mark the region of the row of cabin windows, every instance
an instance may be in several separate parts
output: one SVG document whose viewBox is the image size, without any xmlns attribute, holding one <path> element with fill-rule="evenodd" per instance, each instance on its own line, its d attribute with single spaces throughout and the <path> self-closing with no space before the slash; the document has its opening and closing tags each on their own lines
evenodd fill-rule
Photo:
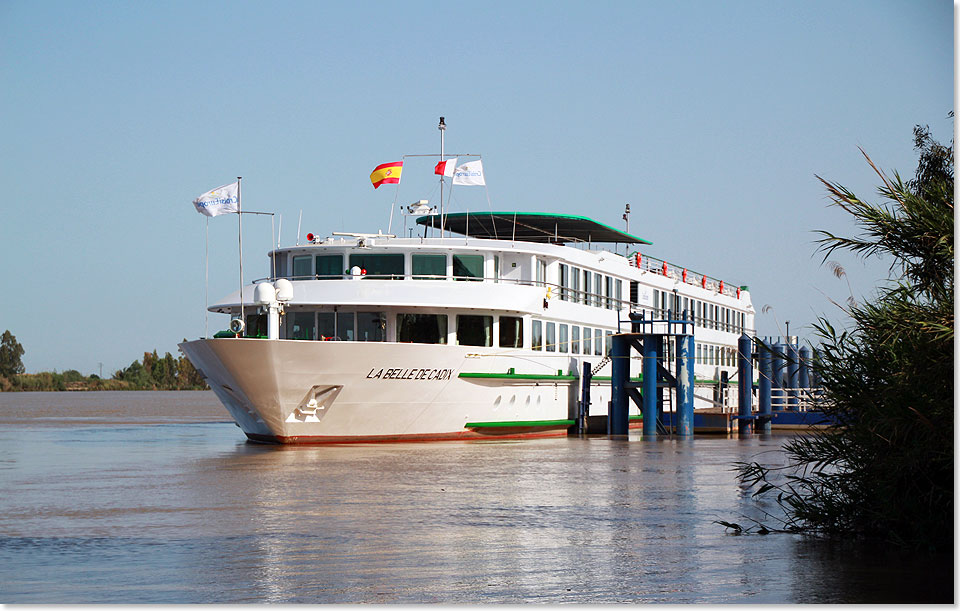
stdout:
<svg viewBox="0 0 960 611">
<path fill-rule="evenodd" d="M 292 268 L 290 276 L 294 279 L 342 279 L 354 266 L 364 270 L 365 278 L 402 280 L 406 275 L 404 255 L 400 253 L 351 253 L 345 263 L 343 254 L 313 255 L 293 256 L 292 261 Z M 415 279 L 445 279 L 447 272 L 447 254 L 412 254 L 411 259 L 412 274 Z M 484 278 L 484 255 L 454 254 L 452 258 L 453 277 L 462 280 L 479 280 Z M 494 277 L 499 278 L 499 257 L 494 257 Z"/>
<path fill-rule="evenodd" d="M 622 293 L 623 281 L 619 279 L 564 264 L 559 264 L 559 272 L 560 300 L 610 309 L 622 309 Z"/>
<path fill-rule="evenodd" d="M 695 325 L 700 327 L 738 333 L 743 333 L 746 327 L 746 313 L 729 308 L 668 292 L 654 289 L 654 316 L 658 318 L 666 317 L 669 309 L 675 319 L 681 319 L 686 313 L 686 320 L 693 320 Z"/>
<path fill-rule="evenodd" d="M 697 364 L 727 366 L 737 366 L 737 349 L 732 347 L 709 344 L 696 343 L 696 357 L 695 361 Z"/>
<path fill-rule="evenodd" d="M 304 340 L 325 339 L 338 339 L 342 341 L 384 341 L 386 317 L 383 312 L 292 312 L 287 317 L 287 338 Z M 564 353 L 602 356 L 610 353 L 612 331 L 548 321 L 532 320 L 531 345 L 533 350 Z M 448 340 L 448 315 L 439 314 L 399 313 L 397 317 L 397 341 L 403 343 L 446 344 Z M 455 315 L 457 345 L 493 347 L 494 337 L 493 315 Z M 697 343 L 695 362 L 702 365 L 735 366 L 737 362 L 736 348 L 704 343 Z M 497 346 L 508 348 L 521 348 L 523 344 L 523 319 L 519 317 L 499 316 Z M 253 314 L 248 316 L 248 335 L 266 335 L 265 317 Z M 669 361 L 675 357 L 672 344 L 667 342 L 665 358 Z"/>
<path fill-rule="evenodd" d="M 292 272 L 290 276 L 294 279 L 342 279 L 355 266 L 364 270 L 366 279 L 402 279 L 406 275 L 404 255 L 399 253 L 352 253 L 345 262 L 343 254 L 293 256 L 292 261 Z M 623 304 L 623 280 L 563 264 L 559 264 L 559 296 L 561 300 L 610 309 L 620 309 Z M 433 279 L 445 279 L 447 272 L 447 254 L 411 254 L 411 274 L 414 280 Z M 478 280 L 484 278 L 484 255 L 452 254 L 452 275 L 456 280 Z M 547 262 L 537 258 L 536 269 L 536 285 L 547 286 Z M 494 280 L 500 277 L 500 257 L 494 256 Z"/>
<path fill-rule="evenodd" d="M 531 336 L 533 350 L 564 353 L 602 356 L 610 353 L 612 332 L 598 328 L 582 327 L 582 332 L 580 326 L 548 321 L 533 320 Z"/>
<path fill-rule="evenodd" d="M 386 315 L 381 312 L 292 312 L 287 315 L 287 339 L 309 340 L 370 341 L 385 341 Z M 448 343 L 448 316 L 443 314 L 399 313 L 397 317 L 396 333 L 398 343 L 444 344 Z M 493 315 L 455 315 L 457 345 L 493 347 L 494 335 Z M 520 348 L 523 342 L 523 319 L 519 317 L 500 316 L 497 345 L 501 347 Z M 250 315 L 248 319 L 248 328 L 256 329 L 259 322 L 264 316 Z"/>
</svg>

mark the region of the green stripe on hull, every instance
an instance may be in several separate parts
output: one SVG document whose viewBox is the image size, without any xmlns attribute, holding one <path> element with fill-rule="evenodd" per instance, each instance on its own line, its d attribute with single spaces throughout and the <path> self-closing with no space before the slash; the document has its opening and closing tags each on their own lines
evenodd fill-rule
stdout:
<svg viewBox="0 0 960 611">
<path fill-rule="evenodd" d="M 472 422 L 464 424 L 464 428 L 507 428 L 530 427 L 544 427 L 567 426 L 572 426 L 576 422 L 573 420 L 540 420 L 538 421 L 515 421 L 493 422 Z"/>
</svg>

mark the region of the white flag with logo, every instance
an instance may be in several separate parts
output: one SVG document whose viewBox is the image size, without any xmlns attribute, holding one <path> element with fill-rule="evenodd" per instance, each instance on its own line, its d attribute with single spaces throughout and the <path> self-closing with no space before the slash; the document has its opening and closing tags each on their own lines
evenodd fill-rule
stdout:
<svg viewBox="0 0 960 611">
<path fill-rule="evenodd" d="M 231 184 L 222 186 L 203 194 L 193 201 L 197 211 L 207 216 L 214 217 L 221 214 L 239 212 L 239 201 L 238 197 L 239 187 L 239 181 Z"/>
<path fill-rule="evenodd" d="M 477 185 L 484 186 L 485 182 L 483 173 L 482 160 L 478 160 L 466 163 L 456 168 L 453 177 L 453 185 Z"/>
</svg>

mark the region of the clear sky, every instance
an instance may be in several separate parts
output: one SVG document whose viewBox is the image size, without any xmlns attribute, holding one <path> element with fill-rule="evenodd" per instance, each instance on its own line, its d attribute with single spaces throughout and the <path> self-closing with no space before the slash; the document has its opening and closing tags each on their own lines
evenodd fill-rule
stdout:
<svg viewBox="0 0 960 611">
<path fill-rule="evenodd" d="M 953 4 L 945 0 L 524 2 L 103 2 L 2 0 L 0 6 L 0 253 L 6 285 L 0 303 L 0 330 L 9 329 L 24 346 L 27 372 L 72 369 L 109 375 L 153 349 L 176 353 L 176 342 L 204 334 L 204 218 L 190 205 L 193 197 L 243 175 L 243 207 L 282 215 L 281 245 L 293 245 L 301 209 L 302 233 L 386 231 L 391 205 L 438 197 L 428 162 L 407 164 L 402 185 L 373 189 L 367 177 L 377 164 L 439 149 L 438 117 L 447 117 L 447 152 L 482 153 L 493 209 L 582 214 L 621 228 L 624 203 L 632 204 L 631 232 L 654 242 L 644 252 L 751 289 L 761 335 L 779 334 L 777 323 L 805 336 L 818 314 L 842 318 L 830 299 L 843 302 L 849 290 L 814 254 L 814 229 L 853 232 L 849 218 L 828 204 L 816 173 L 872 199 L 878 181 L 857 150 L 861 146 L 882 169 L 912 176 L 918 158 L 912 147 L 912 126 L 928 123 L 938 141 L 950 142 L 954 126 L 946 115 L 954 107 Z M 237 289 L 236 216 L 210 219 L 210 302 Z M 266 217 L 244 217 L 244 278 L 266 277 L 271 225 Z M 839 256 L 857 297 L 870 295 L 887 266 Z M 486 194 L 477 186 L 455 192 L 453 207 L 487 210 Z M 226 316 L 210 314 L 211 333 L 226 326 Z"/>
</svg>

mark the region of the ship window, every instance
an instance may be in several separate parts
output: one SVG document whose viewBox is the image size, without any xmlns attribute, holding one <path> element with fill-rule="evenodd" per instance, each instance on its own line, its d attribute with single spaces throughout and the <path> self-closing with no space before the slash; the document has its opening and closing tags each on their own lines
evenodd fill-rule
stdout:
<svg viewBox="0 0 960 611">
<path fill-rule="evenodd" d="M 531 346 L 533 350 L 542 350 L 542 322 L 538 320 L 532 320 Z"/>
<path fill-rule="evenodd" d="M 321 279 L 338 279 L 343 277 L 345 271 L 343 263 L 343 254 L 337 254 L 335 255 L 320 255 L 315 257 L 316 269 L 316 276 Z"/>
<path fill-rule="evenodd" d="M 519 317 L 500 316 L 499 321 L 499 347 L 522 348 L 523 328 L 523 319 Z"/>
<path fill-rule="evenodd" d="M 615 303 L 615 309 L 622 309 L 622 280 L 616 279 L 614 283 L 614 287 L 615 289 L 614 293 Z"/>
<path fill-rule="evenodd" d="M 569 273 L 568 275 L 569 267 L 565 264 L 559 264 L 560 280 L 560 299 L 566 302 L 569 298 L 568 286 L 569 282 Z"/>
<path fill-rule="evenodd" d="M 393 254 L 376 254 L 357 253 L 349 255 L 350 268 L 357 266 L 366 271 L 365 278 L 372 279 L 402 279 L 404 274 L 404 255 L 399 253 Z"/>
<path fill-rule="evenodd" d="M 603 276 L 597 272 L 594 276 L 594 298 L 593 305 L 597 307 L 603 307 Z"/>
<path fill-rule="evenodd" d="M 355 332 L 355 318 L 353 312 L 335 312 L 336 332 L 336 337 L 341 341 L 355 341 L 356 337 Z"/>
<path fill-rule="evenodd" d="M 586 305 L 590 305 L 591 301 L 590 298 L 590 294 L 592 282 L 592 273 L 584 269 L 583 274 L 583 303 Z"/>
<path fill-rule="evenodd" d="M 499 282 L 500 276 L 500 256 L 493 256 L 494 266 L 494 282 Z"/>
<path fill-rule="evenodd" d="M 457 341 L 459 345 L 482 346 L 492 346 L 492 330 L 493 316 L 471 315 L 457 315 Z"/>
<path fill-rule="evenodd" d="M 246 321 L 245 336 L 255 338 L 263 338 L 267 337 L 267 314 L 246 314 Z"/>
<path fill-rule="evenodd" d="M 397 315 L 397 341 L 403 343 L 442 344 L 447 344 L 447 315 L 423 314 L 402 313 Z"/>
<path fill-rule="evenodd" d="M 446 275 L 446 255 L 440 254 L 414 254 L 412 257 L 412 271 L 414 280 L 433 279 L 444 279 Z"/>
<path fill-rule="evenodd" d="M 580 354 L 580 327 L 575 325 L 571 327 L 571 352 L 574 354 Z"/>
<path fill-rule="evenodd" d="M 312 257 L 308 255 L 304 256 L 297 256 L 293 257 L 293 275 L 294 279 L 308 279 L 313 276 L 312 269 Z"/>
<path fill-rule="evenodd" d="M 381 312 L 357 312 L 357 341 L 385 341 L 385 324 L 386 320 L 385 315 Z"/>
<path fill-rule="evenodd" d="M 612 332 L 606 330 L 604 334 L 605 338 L 605 355 L 610 355 L 612 348 Z"/>
<path fill-rule="evenodd" d="M 287 328 L 286 339 L 311 340 L 315 339 L 314 318 L 314 312 L 291 312 L 287 318 Z"/>
<path fill-rule="evenodd" d="M 572 302 L 579 303 L 580 301 L 579 289 L 580 285 L 580 269 L 573 267 L 570 273 L 570 298 Z"/>
<path fill-rule="evenodd" d="M 482 280 L 483 276 L 483 255 L 455 255 L 453 257 L 453 275 L 457 280 L 472 279 Z"/>
<path fill-rule="evenodd" d="M 568 324 L 559 324 L 559 351 L 562 353 L 567 353 L 569 349 L 568 328 Z"/>
<path fill-rule="evenodd" d="M 583 355 L 590 355 L 592 350 L 592 330 L 588 327 L 583 327 Z"/>
<path fill-rule="evenodd" d="M 546 349 L 548 352 L 552 352 L 556 351 L 556 324 L 553 322 L 547 322 L 546 327 Z"/>
<path fill-rule="evenodd" d="M 319 312 L 317 315 L 317 338 L 323 340 L 328 340 L 335 339 L 336 334 L 335 315 L 333 312 Z"/>
<path fill-rule="evenodd" d="M 600 329 L 594 329 L 594 354 L 600 357 L 603 353 L 602 330 Z"/>
<path fill-rule="evenodd" d="M 544 286 L 546 283 L 546 262 L 540 259 L 536 259 L 536 286 Z"/>
<path fill-rule="evenodd" d="M 608 276 L 605 279 L 605 294 L 606 298 L 605 303 L 605 307 L 608 309 L 613 309 L 613 297 L 614 293 L 613 288 L 613 278 Z"/>
<path fill-rule="evenodd" d="M 275 267 L 274 272 L 277 278 L 282 278 L 286 277 L 286 267 L 287 257 L 274 252 L 272 256 Z"/>
</svg>

